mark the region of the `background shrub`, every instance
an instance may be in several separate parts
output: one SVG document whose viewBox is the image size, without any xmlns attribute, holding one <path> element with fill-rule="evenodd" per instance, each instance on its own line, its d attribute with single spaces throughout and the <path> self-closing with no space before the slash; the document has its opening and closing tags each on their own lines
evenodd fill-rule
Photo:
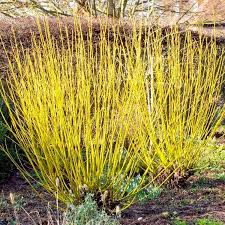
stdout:
<svg viewBox="0 0 225 225">
<path fill-rule="evenodd" d="M 7 111 L 7 107 L 6 107 L 2 98 L 0 98 L 0 112 L 1 110 L 0 119 L 0 146 L 1 144 L 0 153 L 0 181 L 9 176 L 15 168 L 15 166 L 14 165 L 5 152 L 2 148 L 7 148 L 9 152 L 12 157 L 16 158 L 16 154 L 15 145 L 11 139 L 12 137 L 10 133 L 7 128 L 6 124 L 4 120 L 5 118 L 8 122 L 10 121 L 9 116 Z"/>
</svg>

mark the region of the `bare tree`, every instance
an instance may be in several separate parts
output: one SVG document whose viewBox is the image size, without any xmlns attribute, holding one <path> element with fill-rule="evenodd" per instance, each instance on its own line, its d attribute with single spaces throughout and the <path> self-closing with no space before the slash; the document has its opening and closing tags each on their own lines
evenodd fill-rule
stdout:
<svg viewBox="0 0 225 225">
<path fill-rule="evenodd" d="M 86 12 L 92 15 L 98 16 L 96 15 L 104 14 L 113 17 L 123 17 L 128 15 L 128 11 L 132 11 L 131 8 L 136 8 L 138 5 L 145 4 L 154 0 L 141 0 L 143 1 L 137 0 L 4 0 L 0 2 L 0 14 L 12 17 L 22 15 L 32 14 L 32 12 L 36 13 L 40 13 L 50 15 L 59 15 L 68 16 L 73 15 L 75 8 L 77 12 Z"/>
<path fill-rule="evenodd" d="M 111 17 L 115 16 L 114 17 L 116 16 L 115 9 L 115 4 L 114 0 L 109 0 L 107 1 L 108 15 Z"/>
<path fill-rule="evenodd" d="M 55 15 L 69 16 L 74 15 L 75 12 L 79 14 L 87 14 L 95 16 L 102 15 L 106 15 L 117 18 L 139 15 L 145 15 L 151 16 L 153 12 L 168 12 L 177 13 L 176 11 L 181 14 L 191 11 L 190 9 L 186 10 L 184 6 L 186 0 L 0 0 L 0 14 L 7 16 L 14 17 L 19 16 L 36 14 Z M 173 5 L 178 5 L 179 7 L 177 10 Z M 196 0 L 187 0 L 190 1 L 198 1 Z"/>
</svg>

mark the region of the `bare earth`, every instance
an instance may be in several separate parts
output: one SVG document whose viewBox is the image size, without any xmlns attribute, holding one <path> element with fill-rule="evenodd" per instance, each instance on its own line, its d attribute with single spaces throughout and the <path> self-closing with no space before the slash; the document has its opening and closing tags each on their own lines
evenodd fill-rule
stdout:
<svg viewBox="0 0 225 225">
<path fill-rule="evenodd" d="M 223 170 L 214 172 L 210 171 L 203 174 L 195 175 L 189 178 L 184 188 L 179 188 L 165 189 L 160 196 L 155 199 L 144 204 L 137 204 L 122 213 L 122 217 L 120 221 L 122 225 L 169 225 L 177 218 L 189 221 L 191 225 L 197 218 L 215 218 L 225 223 L 225 178 L 217 178 L 216 175 Z M 28 225 L 32 224 L 31 217 L 36 221 L 41 221 L 45 225 L 47 218 L 47 207 L 49 202 L 54 205 L 55 200 L 39 187 L 39 196 L 32 189 L 18 174 L 15 174 L 11 177 L 0 184 L 0 190 L 5 197 L 9 199 L 9 194 L 12 193 L 19 199 L 23 198 L 23 205 L 24 209 L 19 209 L 18 216 L 22 225 Z M 8 200 L 9 205 L 5 208 L 0 208 L 0 220 L 6 219 L 8 221 L 15 217 L 13 210 Z"/>
</svg>

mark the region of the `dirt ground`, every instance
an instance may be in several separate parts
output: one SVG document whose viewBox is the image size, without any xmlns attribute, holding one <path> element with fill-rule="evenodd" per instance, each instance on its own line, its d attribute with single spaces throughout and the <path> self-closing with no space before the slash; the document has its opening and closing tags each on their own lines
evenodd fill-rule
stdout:
<svg viewBox="0 0 225 225">
<path fill-rule="evenodd" d="M 191 224 L 198 218 L 212 218 L 217 219 L 225 223 L 225 180 L 219 179 L 214 178 L 213 174 L 207 173 L 209 174 L 203 174 L 200 176 L 194 176 L 190 177 L 187 183 L 185 188 L 166 190 L 162 192 L 161 196 L 154 200 L 144 205 L 135 205 L 126 211 L 123 215 L 121 222 L 121 224 L 126 225 L 130 224 L 139 225 L 162 225 L 173 224 L 173 221 L 179 219 L 187 221 Z"/>
<path fill-rule="evenodd" d="M 39 192 L 34 191 L 30 185 L 19 175 L 16 171 L 12 176 L 0 183 L 0 189 L 1 193 L 0 197 L 2 200 L 2 208 L 0 204 L 0 222 L 4 220 L 8 222 L 11 221 L 15 221 L 16 217 L 20 221 L 21 225 L 28 225 L 33 224 L 32 219 L 36 221 L 37 225 L 41 224 L 44 225 L 47 219 L 48 205 L 49 204 L 55 205 L 55 201 L 53 197 L 46 193 L 43 189 L 39 188 Z M 15 200 L 15 204 L 18 208 L 18 212 L 16 216 L 10 200 L 10 193 L 14 196 Z"/>
<path fill-rule="evenodd" d="M 209 171 L 202 174 L 194 175 L 189 178 L 184 188 L 176 188 L 166 189 L 155 199 L 145 204 L 137 204 L 123 212 L 120 221 L 121 225 L 168 225 L 179 219 L 187 221 L 191 224 L 198 218 L 213 218 L 225 223 L 225 175 L 222 169 L 219 171 Z M 55 203 L 54 199 L 42 190 L 40 189 L 39 195 L 33 191 L 29 185 L 16 173 L 14 175 L 0 184 L 0 190 L 7 200 L 9 204 L 5 207 L 0 208 L 0 221 L 3 220 L 9 221 L 15 218 L 14 212 L 8 200 L 10 193 L 13 193 L 22 206 L 17 215 L 22 225 L 28 225 L 32 224 L 31 218 L 37 221 L 41 221 L 43 225 L 47 224 L 47 213 L 48 203 Z M 222 173 L 221 177 L 217 176 Z"/>
</svg>

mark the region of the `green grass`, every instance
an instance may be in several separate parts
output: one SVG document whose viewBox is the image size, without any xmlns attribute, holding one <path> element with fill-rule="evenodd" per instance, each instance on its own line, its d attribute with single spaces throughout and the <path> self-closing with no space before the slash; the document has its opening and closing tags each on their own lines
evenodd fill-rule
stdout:
<svg viewBox="0 0 225 225">
<path fill-rule="evenodd" d="M 206 146 L 202 156 L 201 160 L 198 161 L 196 165 L 196 169 L 197 173 L 198 171 L 200 172 L 203 170 L 208 170 L 217 171 L 223 169 L 223 168 L 225 164 L 225 149 L 224 145 L 218 144 L 217 141 L 214 139 L 210 140 Z"/>
<path fill-rule="evenodd" d="M 224 223 L 220 221 L 213 219 L 201 218 L 203 219 L 198 219 L 195 224 L 196 225 L 224 225 Z"/>
<path fill-rule="evenodd" d="M 192 222 L 188 222 L 184 220 L 178 219 L 173 221 L 172 225 L 192 225 L 190 224 L 197 225 L 224 225 L 224 223 L 220 221 L 214 219 L 200 218 L 201 219 L 197 219 L 197 220 Z"/>
<path fill-rule="evenodd" d="M 188 225 L 188 223 L 187 222 L 183 220 L 178 219 L 174 221 L 173 221 L 172 225 Z"/>
<path fill-rule="evenodd" d="M 216 174 L 215 178 L 224 182 L 225 182 L 225 172 L 221 172 L 223 173 Z"/>
<path fill-rule="evenodd" d="M 192 188 L 197 188 L 197 189 L 201 188 L 205 188 L 208 184 L 209 183 L 208 178 L 204 176 L 200 176 L 197 181 L 196 181 L 192 184 Z"/>
</svg>

